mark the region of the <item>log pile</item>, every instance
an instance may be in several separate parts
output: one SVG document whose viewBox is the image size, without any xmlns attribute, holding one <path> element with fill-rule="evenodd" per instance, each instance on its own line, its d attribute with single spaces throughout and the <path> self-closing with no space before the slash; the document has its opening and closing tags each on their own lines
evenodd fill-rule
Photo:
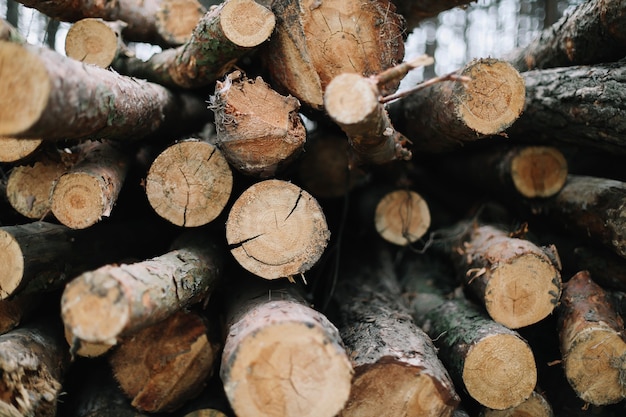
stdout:
<svg viewBox="0 0 626 417">
<path fill-rule="evenodd" d="M 434 63 L 428 55 L 403 63 L 405 34 L 424 19 L 471 1 L 345 0 L 227 0 L 206 10 L 194 0 L 160 0 L 104 2 L 19 0 L 52 18 L 73 23 L 63 53 L 28 43 L 16 29 L 0 19 L 0 384 L 0 416 L 273 416 L 621 416 L 626 410 L 626 220 L 626 177 L 622 169 L 626 143 L 626 5 L 623 0 L 588 0 L 544 32 L 532 44 L 503 58 L 477 57 L 455 71 L 398 92 L 401 79 L 412 69 Z M 145 61 L 134 56 L 128 44 L 139 41 L 163 48 Z"/>
</svg>

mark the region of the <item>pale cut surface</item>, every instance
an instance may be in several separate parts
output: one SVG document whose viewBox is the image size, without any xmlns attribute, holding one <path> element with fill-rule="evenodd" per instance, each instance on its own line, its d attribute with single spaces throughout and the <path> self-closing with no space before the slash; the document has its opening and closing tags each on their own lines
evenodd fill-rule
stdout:
<svg viewBox="0 0 626 417">
<path fill-rule="evenodd" d="M 0 138 L 0 162 L 16 162 L 34 153 L 41 145 L 42 141 L 41 139 L 19 139 L 7 137 L 5 138 Z"/>
<path fill-rule="evenodd" d="M 66 170 L 65 165 L 48 159 L 43 159 L 31 165 L 25 165 L 14 167 L 11 172 L 8 179 L 6 193 L 10 204 L 16 211 L 27 218 L 39 220 L 43 218 L 51 212 L 51 193 L 55 182 Z"/>
<path fill-rule="evenodd" d="M 0 229 L 0 265 L 3 265 L 0 269 L 0 300 L 5 299 L 17 289 L 21 282 L 24 272 L 24 257 L 20 246 L 16 239 L 9 233 Z"/>
<path fill-rule="evenodd" d="M 377 92 L 375 84 L 359 74 L 349 73 L 345 73 L 337 76 L 330 82 L 326 89 L 324 97 L 324 102 L 325 108 L 329 115 L 337 122 L 343 125 L 350 125 L 360 123 L 376 115 L 379 104 Z"/>
<path fill-rule="evenodd" d="M 514 185 L 520 194 L 528 198 L 543 197 L 549 197 L 554 195 L 562 189 L 567 179 L 568 171 L 567 161 L 561 152 L 556 148 L 536 146 L 524 148 L 511 162 L 511 174 Z"/>
<path fill-rule="evenodd" d="M 205 8 L 196 0 L 161 0 L 159 3 L 159 8 L 156 14 L 156 24 L 160 35 L 173 45 L 180 45 L 188 41 L 193 31 L 202 17 L 206 12 Z"/>
<path fill-rule="evenodd" d="M 75 229 L 83 229 L 97 223 L 105 213 L 105 196 L 106 190 L 103 188 L 104 184 L 97 178 L 89 174 L 80 172 L 74 172 L 65 174 L 59 178 L 54 187 L 52 195 L 51 208 L 54 215 L 60 222 L 69 227 Z"/>
<path fill-rule="evenodd" d="M 104 68 L 110 66 L 118 52 L 119 39 L 115 31 L 106 23 L 100 19 L 92 18 L 86 18 L 74 23 L 68 31 L 65 42 L 65 51 L 67 56 L 79 61 Z"/>
<path fill-rule="evenodd" d="M 429 208 L 425 200 L 417 193 L 413 191 L 397 190 L 386 195 L 381 199 L 376 208 L 374 221 L 377 232 L 386 240 L 397 245 L 404 246 L 416 241 L 424 235 L 430 226 L 431 221 Z"/>
<path fill-rule="evenodd" d="M 272 12 L 267 8 L 252 0 L 229 0 L 224 6 L 221 12 L 220 22 L 223 33 L 228 39 L 236 45 L 243 47 L 251 47 L 258 46 L 269 38 L 273 31 L 275 26 L 275 18 Z"/>
<path fill-rule="evenodd" d="M 552 407 L 544 397 L 536 391 L 533 391 L 530 397 L 519 405 L 514 407 L 503 410 L 486 409 L 481 412 L 480 417 L 554 417 Z"/>
</svg>

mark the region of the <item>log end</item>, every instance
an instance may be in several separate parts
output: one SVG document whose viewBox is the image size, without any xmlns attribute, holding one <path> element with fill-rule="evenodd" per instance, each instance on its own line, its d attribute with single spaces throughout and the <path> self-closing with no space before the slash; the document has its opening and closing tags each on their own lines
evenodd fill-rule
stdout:
<svg viewBox="0 0 626 417">
<path fill-rule="evenodd" d="M 75 351 L 75 354 L 83 357 L 92 358 L 101 356 L 108 352 L 114 345 L 106 343 L 94 343 L 81 340 L 74 336 L 70 328 L 66 326 L 64 328 L 64 333 L 65 339 L 69 346 L 71 351 Z"/>
<path fill-rule="evenodd" d="M 188 41 L 201 18 L 207 11 L 198 0 L 164 0 L 159 2 L 159 8 L 156 14 L 156 26 L 160 36 L 173 46 L 181 45 Z"/>
<path fill-rule="evenodd" d="M 253 0 L 231 0 L 226 2 L 221 12 L 220 21 L 221 27 L 224 34 L 233 44 L 242 47 L 255 47 L 268 40 L 273 31 L 276 23 L 275 15 L 267 8 Z"/>
<path fill-rule="evenodd" d="M 51 212 L 51 193 L 55 182 L 65 171 L 65 165 L 48 159 L 42 159 L 32 165 L 24 165 L 13 168 L 8 178 L 6 191 L 9 202 L 16 211 L 27 218 L 38 220 L 43 218 Z"/>
<path fill-rule="evenodd" d="M 13 294 L 22 283 L 22 279 L 25 271 L 24 256 L 21 247 L 19 243 L 12 234 L 4 230 L 0 230 L 0 256 L 0 265 L 3 265 L 0 269 L 0 300 L 4 300 Z"/>
<path fill-rule="evenodd" d="M 418 240 L 424 235 L 430 226 L 431 217 L 428 205 L 422 197 L 414 191 L 398 190 L 387 194 L 378 204 L 376 208 L 374 221 L 377 232 L 386 240 L 394 244 L 401 246 L 405 246 Z"/>
<path fill-rule="evenodd" d="M 554 413 L 550 404 L 543 395 L 539 394 L 537 391 L 533 391 L 532 395 L 526 400 L 517 406 L 503 410 L 495 410 L 486 408 L 480 412 L 480 417 L 554 417 Z"/>
<path fill-rule="evenodd" d="M 20 139 L 5 137 L 7 138 L 0 138 L 0 162 L 16 162 L 34 153 L 39 148 L 42 143 L 42 139 Z"/>
<path fill-rule="evenodd" d="M 67 56 L 81 62 L 104 68 L 109 67 L 115 58 L 118 52 L 119 40 L 118 33 L 108 24 L 102 20 L 97 18 L 85 18 L 73 24 L 66 35 L 65 46 L 65 51 Z"/>
<path fill-rule="evenodd" d="M 101 178 L 96 177 L 87 173 L 79 172 L 73 172 L 64 174 L 60 177 L 54 186 L 51 198 L 51 209 L 54 216 L 64 225 L 73 229 L 85 229 L 99 222 L 102 217 L 108 214 L 106 205 L 108 189 Z"/>
<path fill-rule="evenodd" d="M 337 76 L 329 83 L 324 94 L 324 105 L 327 112 L 332 119 L 344 128 L 349 130 L 350 126 L 366 123 L 367 120 L 377 115 L 377 111 L 380 105 L 378 98 L 378 92 L 375 83 L 364 77 L 359 74 L 353 73 L 345 73 Z"/>
<path fill-rule="evenodd" d="M 538 146 L 532 146 L 523 148 L 512 160 L 510 168 L 512 180 L 517 191 L 523 196 L 529 198 L 545 198 L 550 197 L 558 193 L 563 187 L 567 179 L 568 171 L 567 161 L 562 153 L 557 148 Z"/>
</svg>

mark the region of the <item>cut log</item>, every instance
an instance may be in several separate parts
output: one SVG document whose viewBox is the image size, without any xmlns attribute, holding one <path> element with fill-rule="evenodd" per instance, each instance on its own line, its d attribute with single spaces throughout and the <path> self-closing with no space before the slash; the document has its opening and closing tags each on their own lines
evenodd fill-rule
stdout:
<svg viewBox="0 0 626 417">
<path fill-rule="evenodd" d="M 626 342 L 624 338 L 624 322 L 617 313 L 606 292 L 594 282 L 587 271 L 580 271 L 565 284 L 562 301 L 558 311 L 559 319 L 559 336 L 565 374 L 569 383 L 579 397 L 590 404 L 603 405 L 616 403 L 624 399 L 626 394 L 626 382 L 624 377 L 626 370 Z"/>
<path fill-rule="evenodd" d="M 503 410 L 495 410 L 486 408 L 480 411 L 479 417 L 554 417 L 554 413 L 550 404 L 543 395 L 542 395 L 535 390 L 528 399 L 517 406 Z"/>
<path fill-rule="evenodd" d="M 121 31 L 125 25 L 123 22 L 109 22 L 96 18 L 86 18 L 78 21 L 71 26 L 67 33 L 65 40 L 65 52 L 67 56 L 82 62 L 105 68 L 109 67 L 119 54 L 120 50 L 123 46 L 121 35 Z"/>
<path fill-rule="evenodd" d="M 408 245 L 422 238 L 430 226 L 430 211 L 427 203 L 417 192 L 409 190 L 396 190 L 386 194 L 378 203 L 376 207 L 374 222 L 376 230 L 382 238 L 396 245 L 404 246 Z"/>
<path fill-rule="evenodd" d="M 177 311 L 187 306 L 204 300 L 213 291 L 221 271 L 221 255 L 215 242 L 200 232 L 182 236 L 174 245 L 175 249 L 160 256 L 147 260 L 130 264 L 107 265 L 92 271 L 85 272 L 73 280 L 66 286 L 61 299 L 61 312 L 64 323 L 74 337 L 85 342 L 109 345 L 115 345 L 122 337 L 163 320 Z"/>
<path fill-rule="evenodd" d="M 585 246 L 578 246 L 574 248 L 572 255 L 573 255 L 574 263 L 578 270 L 585 270 L 589 271 L 595 282 L 607 290 L 613 290 L 626 291 L 626 260 L 610 251 L 590 245 Z"/>
<path fill-rule="evenodd" d="M 254 184 L 242 193 L 232 206 L 226 224 L 226 238 L 232 254 L 240 265 L 254 274 L 266 279 L 290 278 L 306 272 L 318 261 L 327 245 L 330 234 L 322 208 L 310 194 L 293 184 L 280 180 L 266 180 Z"/>
<path fill-rule="evenodd" d="M 231 165 L 242 173 L 263 178 L 271 177 L 291 163 L 302 152 L 306 139 L 306 131 L 298 112 L 301 104 L 293 96 L 283 96 L 277 93 L 260 77 L 249 79 L 238 70 L 227 75 L 225 81 L 216 83 L 215 93 L 210 100 L 210 106 L 215 114 L 215 123 L 217 134 L 217 145 Z"/>
<path fill-rule="evenodd" d="M 40 147 L 43 141 L 40 139 L 20 139 L 5 137 L 0 139 L 0 162 L 17 162 L 26 158 L 34 154 Z"/>
<path fill-rule="evenodd" d="M 288 416 L 311 417 L 333 417 L 342 409 L 349 395 L 352 369 L 337 330 L 327 317 L 308 306 L 292 287 L 275 287 L 264 281 L 262 287 L 239 292 L 228 305 L 227 326 L 228 331 L 221 362 L 220 374 L 227 397 L 236 415 L 240 417 Z"/>
<path fill-rule="evenodd" d="M 438 16 L 442 12 L 452 9 L 456 7 L 465 8 L 471 3 L 475 2 L 475 0 L 396 0 L 395 3 L 399 13 L 405 18 L 408 31 L 418 26 L 420 22 L 426 19 Z"/>
<path fill-rule="evenodd" d="M 161 322 L 141 330 L 122 342 L 118 348 L 110 355 L 109 359 L 116 379 L 127 396 L 132 399 L 131 405 L 146 412 L 158 412 L 173 411 L 183 405 L 188 400 L 199 394 L 214 370 L 221 345 L 212 340 L 210 325 L 197 313 L 179 311 Z"/>
<path fill-rule="evenodd" d="M 39 294 L 27 294 L 14 297 L 10 299 L 4 299 L 0 300 L 0 334 L 6 333 L 21 325 L 23 321 L 33 315 L 39 306 L 42 300 L 42 296 Z"/>
<path fill-rule="evenodd" d="M 340 74 L 348 72 L 367 76 L 376 74 L 401 62 L 404 56 L 403 20 L 395 11 L 395 6 L 387 0 L 369 0 L 365 2 L 353 0 L 344 0 L 332 2 L 321 2 L 314 0 L 286 1 L 274 1 L 271 8 L 276 16 L 276 31 L 263 57 L 276 89 L 289 93 L 299 99 L 303 106 L 319 110 L 323 108 L 324 91 L 331 80 Z M 400 80 L 393 80 L 382 88 L 383 95 L 394 92 Z"/>
<path fill-rule="evenodd" d="M 64 326 L 64 335 L 67 343 L 71 348 L 70 354 L 88 358 L 93 358 L 105 355 L 109 351 L 116 345 L 112 343 L 100 342 L 88 342 L 80 339 L 72 333 L 72 329 L 68 326 Z"/>
<path fill-rule="evenodd" d="M 466 143 L 475 141 L 486 136 L 499 134 L 511 126 L 519 117 L 524 106 L 525 91 L 524 80 L 512 66 L 504 61 L 490 58 L 474 60 L 460 70 L 459 75 L 470 77 L 471 81 L 464 83 L 452 81 L 437 83 L 393 103 L 390 107 L 391 119 L 398 130 L 404 133 L 412 141 L 412 148 L 416 151 L 437 152 L 455 149 Z"/>
<path fill-rule="evenodd" d="M 157 29 L 161 36 L 171 45 L 177 46 L 186 43 L 190 38 L 194 30 L 207 11 L 201 2 L 197 0 L 160 0 L 159 4 L 159 8 L 155 16 Z"/>
<path fill-rule="evenodd" d="M 529 44 L 512 52 L 506 59 L 510 62 L 520 71 L 546 68 L 563 67 L 611 62 L 623 58 L 626 54 L 626 4 L 620 0 L 591 0 L 582 3 L 549 28 L 545 30 Z"/>
<path fill-rule="evenodd" d="M 189 40 L 178 48 L 172 48 L 156 54 L 146 61 L 131 58 L 119 60 L 113 66 L 118 72 L 172 87 L 180 87 L 189 89 L 210 86 L 232 68 L 237 60 L 268 40 L 274 29 L 275 17 L 269 9 L 253 0 L 227 0 L 204 15 L 195 28 Z"/>
<path fill-rule="evenodd" d="M 179 142 L 166 148 L 151 164 L 146 180 L 146 193 L 150 204 L 158 215 L 178 226 L 193 227 L 204 225 L 210 223 L 222 212 L 229 200 L 232 190 L 233 178 L 231 170 L 226 160 L 220 151 L 208 142 L 192 139 Z"/>
<path fill-rule="evenodd" d="M 0 59 L 7 63 L 0 68 L 0 87 L 5 97 L 0 104 L 0 135 L 19 138 L 41 138 L 45 140 L 58 140 L 92 138 L 100 139 L 109 138 L 132 140 L 141 139 L 175 125 L 179 132 L 205 124 L 211 115 L 203 100 L 193 95 L 180 93 L 174 94 L 162 86 L 126 77 L 96 66 L 86 66 L 77 61 L 45 48 L 0 41 Z"/>
</svg>

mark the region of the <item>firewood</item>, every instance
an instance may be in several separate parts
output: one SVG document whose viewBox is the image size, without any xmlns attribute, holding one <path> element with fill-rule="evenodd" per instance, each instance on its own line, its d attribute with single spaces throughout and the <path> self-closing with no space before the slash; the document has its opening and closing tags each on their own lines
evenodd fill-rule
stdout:
<svg viewBox="0 0 626 417">
<path fill-rule="evenodd" d="M 573 264 L 580 270 L 585 270 L 589 271 L 595 282 L 604 288 L 610 290 L 626 291 L 626 260 L 610 251 L 592 245 L 576 246 L 572 252 L 573 258 Z"/>
<path fill-rule="evenodd" d="M 215 342 L 208 323 L 197 313 L 179 311 L 161 322 L 141 330 L 122 342 L 110 356 L 109 360 L 116 379 L 127 396 L 132 399 L 131 404 L 138 409 L 147 412 L 158 412 L 173 411 L 181 406 L 185 401 L 199 394 L 214 370 L 221 344 Z"/>
<path fill-rule="evenodd" d="M 273 32 L 275 24 L 275 17 L 269 9 L 253 0 L 226 0 L 203 16 L 195 28 L 189 40 L 177 48 L 172 48 L 156 54 L 146 61 L 136 59 L 126 58 L 116 61 L 114 67 L 118 72 L 141 78 L 171 87 L 194 88 L 209 86 L 231 69 L 239 58 L 252 51 L 267 40 Z"/>
<path fill-rule="evenodd" d="M 543 68 L 566 67 L 574 65 L 584 65 L 611 62 L 626 56 L 626 4 L 619 0 L 591 0 L 580 4 L 572 11 L 563 16 L 558 22 L 546 29 L 528 45 L 512 52 L 506 59 L 510 62 L 520 71 L 524 71 Z"/>
<path fill-rule="evenodd" d="M 98 18 L 85 18 L 78 21 L 71 26 L 67 33 L 65 41 L 65 52 L 67 56 L 82 62 L 95 65 L 104 68 L 109 67 L 119 54 L 123 46 L 121 35 L 121 31 L 125 25 L 123 22 L 108 22 Z"/>
<path fill-rule="evenodd" d="M 512 66 L 504 61 L 490 58 L 474 60 L 458 71 L 460 75 L 469 77 L 472 81 L 466 82 L 448 81 L 434 84 L 394 102 L 390 106 L 391 119 L 398 130 L 404 133 L 412 141 L 412 147 L 415 151 L 438 152 L 451 150 L 459 147 L 465 143 L 472 142 L 490 135 L 496 135 L 506 130 L 518 119 L 524 106 L 525 91 L 524 80 Z"/>
<path fill-rule="evenodd" d="M 202 301 L 213 291 L 221 271 L 221 258 L 218 246 L 200 232 L 191 232 L 180 237 L 173 245 L 174 249 L 162 255 L 147 260 L 129 264 L 107 265 L 84 273 L 74 279 L 65 287 L 61 300 L 61 313 L 65 325 L 73 335 L 81 341 L 114 346 L 124 336 L 162 320 L 186 306 Z"/>
<path fill-rule="evenodd" d="M 256 288 L 249 286 L 247 290 L 240 290 L 227 305 L 227 335 L 221 361 L 220 374 L 227 397 L 236 415 L 242 417 L 279 416 L 320 417 L 333 417 L 342 409 L 349 396 L 352 368 L 336 328 L 325 315 L 309 307 L 293 287 L 279 287 L 263 280 Z"/>
<path fill-rule="evenodd" d="M 343 0 L 329 3 L 312 0 L 295 1 L 274 1 L 271 8 L 276 16 L 276 30 L 262 58 L 267 66 L 274 84 L 279 91 L 285 91 L 299 99 L 303 106 L 319 110 L 323 108 L 324 91 L 331 80 L 340 74 L 348 72 L 367 76 L 376 74 L 401 62 L 404 56 L 403 30 L 405 21 L 395 12 L 395 6 L 387 0 L 369 0 L 364 3 L 356 0 Z M 384 96 L 398 88 L 399 80 L 393 80 L 381 89 Z"/>
<path fill-rule="evenodd" d="M 418 327 L 401 301 L 400 288 L 393 270 L 392 253 L 379 244 L 375 250 L 362 253 L 363 258 L 356 260 L 342 271 L 342 279 L 338 284 L 335 298 L 339 309 L 337 322 L 340 334 L 348 352 L 355 372 L 349 399 L 341 413 L 341 417 L 364 416 L 450 416 L 460 401 L 447 371 L 437 356 L 437 351 L 429 336 Z"/>
<path fill-rule="evenodd" d="M 318 261 L 326 247 L 330 234 L 323 211 L 318 202 L 308 193 L 297 186 L 285 181 L 272 179 L 253 184 L 240 195 L 231 207 L 226 224 L 226 237 L 232 254 L 241 266 L 260 277 L 267 279 L 290 278 L 306 272 Z"/>
<path fill-rule="evenodd" d="M 301 152 L 306 140 L 306 131 L 298 112 L 301 104 L 293 96 L 281 96 L 259 77 L 250 80 L 238 70 L 227 75 L 225 81 L 216 83 L 215 94 L 211 98 L 210 108 L 214 111 L 217 136 L 217 145 L 231 165 L 244 174 L 267 178 L 273 176 L 292 162 Z"/>
<path fill-rule="evenodd" d="M 22 327 L 0 336 L 0 414 L 5 416 L 52 417 L 56 416 L 57 400 L 61 393 L 63 377 L 69 365 L 69 357 L 66 345 L 57 322 L 40 320 L 30 325 Z"/>
<path fill-rule="evenodd" d="M 149 203 L 158 215 L 178 226 L 193 227 L 204 225 L 212 221 L 223 211 L 231 195 L 233 180 L 232 172 L 226 160 L 220 151 L 214 146 L 207 142 L 195 139 L 189 139 L 174 144 L 168 147 L 152 162 L 145 181 L 146 186 L 145 190 Z"/>
<path fill-rule="evenodd" d="M 423 20 L 434 17 L 447 10 L 457 7 L 464 8 L 471 3 L 475 2 L 475 0 L 417 0 L 396 0 L 395 3 L 399 13 L 404 17 L 406 21 L 407 29 L 412 29 L 418 26 Z"/>
<path fill-rule="evenodd" d="M 378 203 L 376 207 L 374 222 L 377 232 L 386 240 L 397 245 L 405 246 L 414 242 L 422 238 L 430 226 L 430 211 L 427 203 L 417 192 L 410 190 L 396 190 L 386 194 Z"/>
<path fill-rule="evenodd" d="M 616 403 L 624 399 L 626 394 L 626 382 L 624 376 L 626 369 L 626 341 L 624 337 L 624 323 L 612 304 L 607 293 L 593 281 L 588 271 L 580 271 L 565 284 L 561 304 L 558 310 L 560 346 L 565 374 L 569 383 L 579 397 L 590 404 L 603 405 Z"/>
<path fill-rule="evenodd" d="M 554 413 L 551 406 L 544 396 L 539 393 L 535 390 L 528 399 L 517 406 L 503 410 L 496 410 L 485 408 L 480 412 L 479 417 L 522 417 L 526 416 L 539 417 L 554 417 Z"/>
<path fill-rule="evenodd" d="M 169 45 L 176 46 L 182 45 L 188 41 L 192 35 L 193 31 L 207 11 L 201 2 L 197 0 L 160 0 L 159 4 L 159 8 L 155 16 L 158 33 L 166 40 Z"/>
<path fill-rule="evenodd" d="M 39 149 L 43 141 L 40 139 L 19 139 L 7 137 L 0 138 L 0 162 L 17 162 L 24 159 L 33 154 Z"/>
<path fill-rule="evenodd" d="M 132 140 L 144 138 L 157 131 L 175 125 L 179 132 L 197 125 L 200 120 L 205 123 L 210 113 L 202 99 L 190 94 L 174 93 L 159 85 L 123 76 L 96 66 L 88 66 L 46 48 L 0 41 L 0 59 L 8 63 L 0 68 L 0 86 L 5 98 L 0 104 L 0 135 L 19 138 L 40 138 L 46 140 L 97 138 L 110 138 Z"/>
<path fill-rule="evenodd" d="M 112 349 L 117 343 L 99 342 L 88 342 L 79 338 L 72 333 L 72 329 L 68 326 L 64 326 L 64 334 L 66 342 L 71 348 L 70 353 L 74 356 L 79 355 L 77 356 L 88 358 L 96 358 L 104 355 Z"/>
<path fill-rule="evenodd" d="M 25 294 L 13 297 L 9 299 L 4 299 L 0 300 L 0 335 L 8 332 L 19 326 L 24 320 L 32 316 L 42 300 L 42 294 Z"/>
</svg>

